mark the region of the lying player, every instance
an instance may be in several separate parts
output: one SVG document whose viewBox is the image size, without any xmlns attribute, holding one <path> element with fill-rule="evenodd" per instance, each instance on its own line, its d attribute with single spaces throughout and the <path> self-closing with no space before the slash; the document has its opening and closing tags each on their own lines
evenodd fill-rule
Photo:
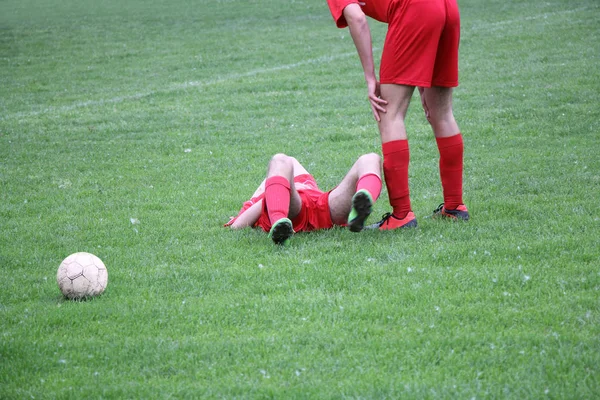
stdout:
<svg viewBox="0 0 600 400">
<path fill-rule="evenodd" d="M 336 225 L 341 226 L 348 226 L 351 231 L 358 232 L 362 230 L 375 202 L 379 196 L 382 188 L 380 155 L 373 153 L 360 156 L 337 187 L 327 192 L 320 191 L 313 176 L 293 157 L 282 154 L 274 155 L 268 165 L 267 176 L 249 200 L 244 203 L 239 213 L 224 225 L 236 229 L 252 226 L 262 228 L 276 244 L 285 244 L 292 234 L 297 232 L 331 228 Z"/>
</svg>

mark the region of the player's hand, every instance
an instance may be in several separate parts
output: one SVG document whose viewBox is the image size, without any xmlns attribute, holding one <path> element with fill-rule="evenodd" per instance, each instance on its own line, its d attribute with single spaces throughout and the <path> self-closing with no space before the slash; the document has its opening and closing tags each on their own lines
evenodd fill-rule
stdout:
<svg viewBox="0 0 600 400">
<path fill-rule="evenodd" d="M 387 111 L 383 106 L 387 105 L 387 101 L 380 97 L 380 85 L 378 81 L 367 82 L 368 90 L 368 97 L 374 117 L 377 122 L 381 122 L 380 112 L 384 113 Z"/>
<path fill-rule="evenodd" d="M 425 115 L 428 121 L 430 121 L 430 113 L 428 107 L 426 103 L 424 92 L 425 92 L 425 88 L 421 87 L 418 87 L 419 92 L 423 109 L 424 109 Z"/>
</svg>

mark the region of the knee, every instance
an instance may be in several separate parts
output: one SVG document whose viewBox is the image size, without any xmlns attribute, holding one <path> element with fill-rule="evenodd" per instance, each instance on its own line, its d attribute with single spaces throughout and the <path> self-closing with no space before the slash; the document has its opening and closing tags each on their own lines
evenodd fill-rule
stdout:
<svg viewBox="0 0 600 400">
<path fill-rule="evenodd" d="M 377 163 L 379 163 L 381 158 L 379 155 L 380 154 L 375 153 L 371 152 L 373 153 L 368 153 L 361 156 L 360 158 L 368 162 Z"/>
<path fill-rule="evenodd" d="M 449 135 L 456 134 L 459 130 L 458 126 L 454 117 L 452 111 L 444 113 L 432 113 L 428 116 L 428 120 L 436 136 L 443 135 Z"/>
<path fill-rule="evenodd" d="M 270 168 L 272 168 L 276 166 L 279 167 L 293 167 L 293 157 L 287 155 L 283 153 L 278 153 L 274 155 L 273 155 L 269 163 Z"/>
<path fill-rule="evenodd" d="M 428 119 L 431 124 L 450 123 L 455 121 L 454 116 L 452 110 L 440 110 L 430 109 L 429 112 Z"/>
<path fill-rule="evenodd" d="M 378 154 L 374 153 L 368 153 L 359 157 L 359 162 L 363 164 L 369 165 L 380 166 L 381 164 L 381 158 Z"/>
<path fill-rule="evenodd" d="M 289 156 L 283 153 L 277 153 L 271 157 L 271 163 L 275 162 L 279 163 L 283 163 L 290 162 L 292 158 L 292 157 Z"/>
</svg>

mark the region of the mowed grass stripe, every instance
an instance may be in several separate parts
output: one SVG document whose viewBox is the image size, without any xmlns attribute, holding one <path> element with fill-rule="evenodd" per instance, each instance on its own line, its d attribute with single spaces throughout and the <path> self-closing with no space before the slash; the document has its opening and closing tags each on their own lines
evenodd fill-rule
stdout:
<svg viewBox="0 0 600 400">
<path fill-rule="evenodd" d="M 134 101 L 158 94 L 170 93 L 191 88 L 215 85 L 258 75 L 293 69 L 311 64 L 322 64 L 331 63 L 343 58 L 356 56 L 356 52 L 343 53 L 345 54 L 328 55 L 299 62 L 258 69 L 246 72 L 231 74 L 222 77 L 201 81 L 190 81 L 177 84 L 172 84 L 165 88 L 136 93 L 105 99 L 93 99 L 74 103 L 74 104 L 57 107 L 49 107 L 42 110 L 19 112 L 0 116 L 0 120 L 29 118 L 43 114 L 62 113 L 85 107 L 96 107 L 130 101 Z M 475 24 L 466 28 L 471 32 L 488 33 L 494 30 L 500 29 L 504 32 L 514 32 L 513 28 L 503 28 L 506 26 L 519 25 L 525 22 L 538 20 L 566 14 L 578 13 L 600 8 L 585 7 L 574 9 L 556 11 L 514 19 L 481 24 Z M 373 51 L 377 55 L 379 50 L 376 46 Z M 572 25 L 578 21 L 570 21 Z M 289 18 L 294 21 L 299 18 Z"/>
</svg>

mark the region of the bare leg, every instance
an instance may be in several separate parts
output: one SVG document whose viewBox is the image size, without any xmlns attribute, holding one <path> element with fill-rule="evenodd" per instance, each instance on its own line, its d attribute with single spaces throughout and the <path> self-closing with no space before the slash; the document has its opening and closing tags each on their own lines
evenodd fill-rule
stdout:
<svg viewBox="0 0 600 400">
<path fill-rule="evenodd" d="M 356 186 L 360 177 L 369 174 L 373 174 L 381 178 L 381 160 L 378 154 L 370 153 L 361 156 L 354 164 L 349 171 L 336 188 L 332 190 L 329 196 L 329 205 L 332 222 L 337 225 L 345 224 L 352 207 L 352 198 L 356 191 Z"/>
<path fill-rule="evenodd" d="M 388 102 L 387 107 L 387 113 L 380 113 L 381 119 L 379 123 L 379 127 L 382 143 L 397 140 L 403 140 L 407 139 L 407 135 L 404 121 L 414 89 L 414 87 L 401 85 L 389 84 L 381 84 L 381 97 Z"/>
<path fill-rule="evenodd" d="M 422 102 L 427 118 L 431 125 L 435 136 L 439 138 L 454 136 L 460 132 L 459 128 L 455 120 L 452 107 L 452 88 L 438 87 L 433 87 L 429 88 L 420 88 L 419 91 L 421 95 Z"/>
</svg>

